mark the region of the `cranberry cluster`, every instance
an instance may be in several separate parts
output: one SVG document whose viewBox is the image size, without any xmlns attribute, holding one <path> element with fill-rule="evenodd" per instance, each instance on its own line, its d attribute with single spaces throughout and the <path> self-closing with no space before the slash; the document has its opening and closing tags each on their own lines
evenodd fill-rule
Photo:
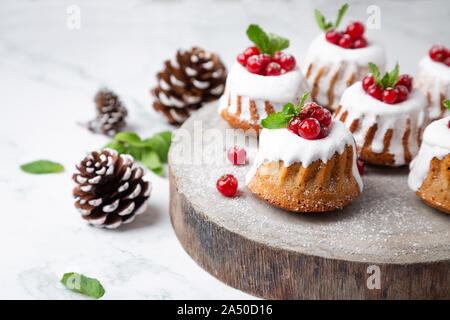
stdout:
<svg viewBox="0 0 450 320">
<path fill-rule="evenodd" d="M 446 48 L 445 46 L 436 44 L 437 45 L 433 45 L 429 51 L 429 55 L 432 60 L 434 61 L 443 63 L 450 67 L 450 49 Z"/>
<path fill-rule="evenodd" d="M 378 84 L 376 83 L 372 74 L 368 74 L 363 78 L 362 83 L 363 88 L 365 92 L 374 98 L 384 102 L 388 104 L 393 104 L 402 102 L 407 100 L 409 94 L 412 90 L 412 77 L 406 74 L 400 75 L 398 79 L 393 88 L 391 87 L 384 89 Z"/>
<path fill-rule="evenodd" d="M 274 54 L 273 57 L 265 53 L 261 55 L 259 50 L 256 46 L 252 46 L 247 48 L 244 52 L 240 53 L 237 57 L 237 61 L 243 66 L 250 72 L 255 74 L 267 76 L 275 76 L 283 74 L 290 71 L 294 69 L 296 65 L 296 60 L 292 55 L 279 51 Z"/>
<path fill-rule="evenodd" d="M 290 120 L 288 127 L 290 131 L 304 138 L 309 140 L 320 139 L 326 137 L 329 133 L 331 126 L 332 120 L 330 111 L 320 106 L 315 103 L 308 103 L 303 107 L 298 116 L 296 116 Z"/>
<path fill-rule="evenodd" d="M 364 33 L 365 29 L 363 24 L 360 22 L 351 22 L 347 27 L 345 32 L 341 32 L 335 29 L 331 29 L 326 32 L 325 36 L 327 41 L 334 44 L 346 49 L 356 49 L 363 48 L 367 46 L 367 41 L 364 37 Z"/>
</svg>

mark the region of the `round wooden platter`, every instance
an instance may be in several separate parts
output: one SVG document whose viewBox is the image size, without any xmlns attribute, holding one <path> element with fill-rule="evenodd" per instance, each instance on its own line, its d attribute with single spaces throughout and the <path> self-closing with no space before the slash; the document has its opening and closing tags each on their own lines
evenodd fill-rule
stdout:
<svg viewBox="0 0 450 320">
<path fill-rule="evenodd" d="M 210 104 L 195 113 L 175 134 L 169 155 L 170 187 L 170 213 L 173 226 L 179 240 L 190 256 L 204 269 L 228 285 L 259 297 L 277 299 L 450 299 L 450 216 L 429 207 L 422 202 L 407 186 L 408 168 L 391 168 L 367 167 L 363 177 L 364 190 L 361 196 L 343 210 L 317 214 L 293 213 L 278 209 L 253 196 L 245 187 L 245 175 L 251 165 L 233 166 L 226 159 L 226 134 L 235 133 L 237 141 L 246 141 L 250 164 L 256 152 L 256 138 L 247 136 L 237 130 L 231 131 L 229 125 L 218 116 L 217 104 Z M 239 180 L 239 194 L 232 198 L 223 197 L 216 189 L 216 180 L 224 173 L 234 174 Z"/>
</svg>

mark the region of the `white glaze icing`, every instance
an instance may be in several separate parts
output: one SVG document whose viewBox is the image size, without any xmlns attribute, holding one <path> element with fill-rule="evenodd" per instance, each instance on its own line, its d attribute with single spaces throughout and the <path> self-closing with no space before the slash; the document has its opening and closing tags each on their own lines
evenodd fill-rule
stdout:
<svg viewBox="0 0 450 320">
<path fill-rule="evenodd" d="M 425 56 L 419 63 L 419 70 L 415 80 L 415 84 L 425 95 L 429 94 L 430 104 L 428 108 L 429 112 L 429 118 L 433 120 L 439 118 L 441 114 L 441 94 L 443 94 L 445 98 L 450 99 L 450 68 L 444 64 L 433 61 L 429 56 Z M 450 111 L 447 110 L 444 115 L 450 115 Z"/>
<path fill-rule="evenodd" d="M 441 160 L 450 153 L 450 128 L 447 127 L 450 120 L 450 116 L 445 118 L 435 121 L 426 127 L 423 137 L 423 141 L 419 152 L 417 156 L 410 164 L 410 172 L 408 178 L 408 186 L 414 191 L 419 190 L 430 169 L 430 163 L 433 158 Z"/>
<path fill-rule="evenodd" d="M 276 161 L 283 160 L 285 168 L 295 163 L 301 162 L 303 167 L 307 167 L 313 162 L 319 159 L 326 163 L 335 153 L 342 154 L 347 146 L 352 146 L 353 150 L 353 160 L 352 173 L 362 192 L 363 184 L 356 165 L 356 149 L 353 137 L 350 131 L 346 128 L 344 124 L 338 121 L 333 121 L 331 130 L 329 135 L 323 139 L 311 140 L 304 139 L 293 133 L 286 128 L 278 129 L 263 129 L 260 134 L 259 139 L 259 148 L 254 162 L 246 177 L 246 185 L 250 182 L 259 167 L 265 160 L 272 161 Z"/>
<path fill-rule="evenodd" d="M 363 147 L 367 132 L 376 122 L 378 130 L 375 132 L 371 146 L 372 151 L 376 153 L 382 153 L 384 146 L 384 138 L 386 133 L 389 129 L 393 129 L 393 133 L 389 147 L 389 152 L 394 155 L 395 166 L 405 165 L 403 142 L 402 139 L 407 127 L 407 122 L 410 121 L 410 133 L 408 139 L 408 145 L 410 153 L 413 157 L 417 154 L 419 147 L 419 136 L 422 128 L 425 124 L 427 119 L 426 112 L 427 99 L 419 90 L 413 90 L 406 101 L 392 105 L 387 104 L 372 97 L 363 90 L 361 81 L 358 81 L 344 91 L 340 104 L 342 107 L 339 113 L 334 116 L 338 119 L 344 112 L 348 112 L 344 123 L 347 127 L 351 126 L 354 120 L 359 119 L 358 127 L 353 134 L 358 147 Z"/>
<path fill-rule="evenodd" d="M 242 108 L 240 118 L 248 121 L 252 120 L 249 108 L 243 106 L 249 106 L 250 99 L 255 101 L 257 112 L 259 116 L 259 120 L 266 118 L 265 101 L 269 101 L 273 107 L 275 112 L 281 111 L 284 105 L 289 102 L 298 103 L 304 91 L 309 91 L 309 88 L 299 68 L 279 76 L 263 76 L 255 74 L 249 72 L 243 67 L 239 63 L 235 62 L 228 75 L 224 93 L 220 101 L 219 113 L 224 109 L 228 108 L 228 112 L 232 113 L 236 113 L 237 109 L 237 97 L 241 95 L 241 102 Z M 230 95 L 231 106 L 228 106 L 228 101 Z"/>
<path fill-rule="evenodd" d="M 386 59 L 384 49 L 380 46 L 368 41 L 369 45 L 367 47 L 359 49 L 345 49 L 326 41 L 324 32 L 314 39 L 309 48 L 305 59 L 304 70 L 305 75 L 312 64 L 310 74 L 307 80 L 308 84 L 312 87 L 320 69 L 325 68 L 319 81 L 316 100 L 320 105 L 328 106 L 330 101 L 329 100 L 328 93 L 332 79 L 338 71 L 340 76 L 336 78 L 333 89 L 334 97 L 332 105 L 328 107 L 334 110 L 338 105 L 339 100 L 342 94 L 347 87 L 347 82 L 352 82 L 361 80 L 368 70 L 368 63 L 371 62 L 379 66 L 380 72 L 384 71 Z"/>
</svg>

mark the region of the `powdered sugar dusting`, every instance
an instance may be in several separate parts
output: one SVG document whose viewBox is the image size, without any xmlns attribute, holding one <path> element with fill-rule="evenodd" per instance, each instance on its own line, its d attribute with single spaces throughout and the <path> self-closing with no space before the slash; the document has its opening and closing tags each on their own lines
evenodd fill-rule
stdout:
<svg viewBox="0 0 450 320">
<path fill-rule="evenodd" d="M 248 238 L 271 246 L 329 258 L 379 263 L 400 263 L 433 261 L 450 258 L 450 217 L 425 205 L 408 187 L 407 180 L 408 168 L 379 168 L 366 166 L 366 173 L 363 177 L 364 190 L 361 196 L 341 211 L 311 214 L 293 213 L 275 208 L 252 195 L 245 187 L 245 176 L 253 161 L 254 149 L 247 148 L 247 154 L 251 155 L 249 165 L 235 166 L 225 160 L 218 159 L 209 163 L 195 164 L 174 164 L 174 146 L 180 142 L 175 137 L 169 156 L 170 167 L 179 192 L 184 194 L 195 210 L 202 212 L 212 221 L 216 222 L 225 228 Z M 185 122 L 183 128 L 192 130 L 194 122 L 203 119 L 203 129 L 216 128 L 222 131 L 230 127 L 216 115 L 213 107 L 201 109 Z M 232 198 L 223 197 L 215 188 L 217 178 L 226 173 L 232 173 L 239 181 L 238 195 Z M 208 148 L 208 143 L 215 143 L 205 139 L 203 148 Z"/>
</svg>

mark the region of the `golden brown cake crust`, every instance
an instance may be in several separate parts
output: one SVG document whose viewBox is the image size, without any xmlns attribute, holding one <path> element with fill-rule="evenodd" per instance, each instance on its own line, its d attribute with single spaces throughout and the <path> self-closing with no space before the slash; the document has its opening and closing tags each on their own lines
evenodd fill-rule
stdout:
<svg viewBox="0 0 450 320">
<path fill-rule="evenodd" d="M 450 214 L 450 154 L 449 154 L 441 160 L 434 157 L 430 163 L 429 172 L 422 185 L 416 193 L 425 203 L 445 213 Z"/>
<path fill-rule="evenodd" d="M 395 166 L 395 159 L 393 154 L 389 152 L 390 143 L 393 133 L 392 128 L 386 131 L 383 142 L 383 151 L 378 153 L 373 151 L 371 147 L 372 142 L 378 127 L 376 123 L 367 130 L 363 146 L 357 146 L 357 153 L 359 158 L 368 164 L 384 166 Z M 411 127 L 409 119 L 406 128 L 402 138 L 402 144 L 404 152 L 404 157 L 405 165 L 409 164 L 412 160 L 412 156 L 409 149 L 408 142 L 409 135 L 411 134 Z M 339 120 L 344 123 L 349 112 L 345 111 L 341 113 L 342 107 L 340 104 L 333 116 L 337 120 Z M 348 129 L 353 133 L 358 130 L 359 120 L 355 119 Z M 418 144 L 421 145 L 421 134 L 419 131 L 418 138 Z"/>
<path fill-rule="evenodd" d="M 313 162 L 305 169 L 301 163 L 295 163 L 288 167 L 285 167 L 283 161 L 264 162 L 258 169 L 256 173 L 247 186 L 250 191 L 261 199 L 273 205 L 286 210 L 297 212 L 322 212 L 331 211 L 342 208 L 347 205 L 360 195 L 360 192 L 358 184 L 352 173 L 353 159 L 353 147 L 347 146 L 341 155 L 336 152 L 325 164 L 320 159 Z"/>
<path fill-rule="evenodd" d="M 237 115 L 229 113 L 227 109 L 223 109 L 221 112 L 221 117 L 226 121 L 227 121 L 230 126 L 237 129 L 243 129 L 244 131 L 253 130 L 258 136 L 262 128 L 260 124 L 253 124 L 247 121 L 240 119 Z M 251 133 L 251 131 L 248 132 Z"/>
</svg>

